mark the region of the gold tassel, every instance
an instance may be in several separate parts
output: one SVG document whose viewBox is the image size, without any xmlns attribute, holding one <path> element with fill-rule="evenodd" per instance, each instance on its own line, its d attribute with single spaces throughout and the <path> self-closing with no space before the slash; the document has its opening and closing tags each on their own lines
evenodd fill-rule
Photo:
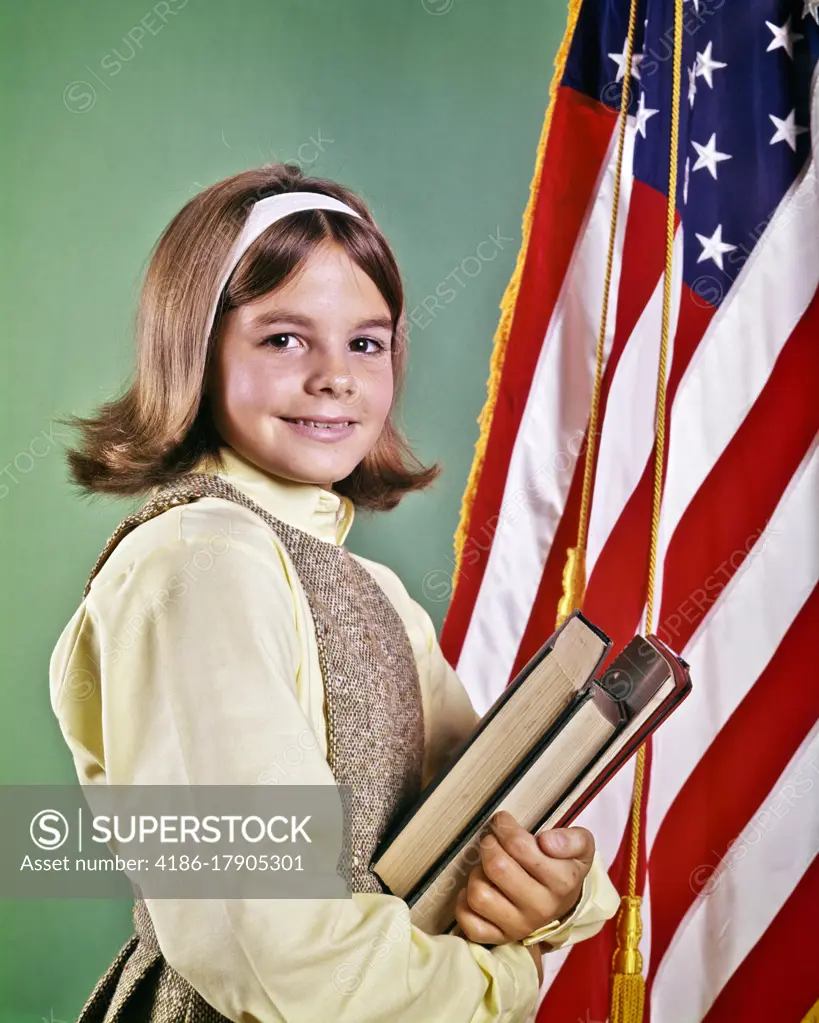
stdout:
<svg viewBox="0 0 819 1023">
<path fill-rule="evenodd" d="M 800 1023 L 819 1023 L 819 999 L 817 1001 L 808 1012 L 808 1013 Z"/>
<path fill-rule="evenodd" d="M 643 962 L 639 947 L 642 930 L 640 911 L 641 896 L 622 896 L 617 921 L 617 944 L 612 963 L 612 984 L 610 1014 L 611 1023 L 640 1023 L 643 1017 L 645 993 L 645 985 L 642 973 Z"/>
<path fill-rule="evenodd" d="M 563 572 L 563 595 L 558 604 L 557 626 L 559 626 L 571 613 L 574 609 L 582 607 L 585 595 L 586 580 L 585 575 L 585 549 L 581 547 L 572 547 L 567 550 L 567 557 Z"/>
<path fill-rule="evenodd" d="M 651 632 L 653 620 L 660 514 L 663 484 L 662 470 L 665 445 L 666 380 L 670 332 L 671 287 L 679 140 L 679 115 L 682 42 L 682 0 L 674 0 L 674 34 L 669 173 L 666 210 L 666 243 L 660 349 L 655 414 L 654 480 L 646 605 L 646 633 Z M 642 1023 L 645 998 L 645 983 L 642 973 L 643 961 L 638 947 L 642 931 L 640 912 L 641 899 L 637 892 L 637 878 L 645 764 L 645 745 L 638 751 L 632 800 L 628 894 L 622 897 L 617 924 L 617 946 L 613 957 L 610 1014 L 611 1023 Z M 626 67 L 630 67 L 632 57 L 635 4 L 632 0 L 626 52 Z"/>
</svg>

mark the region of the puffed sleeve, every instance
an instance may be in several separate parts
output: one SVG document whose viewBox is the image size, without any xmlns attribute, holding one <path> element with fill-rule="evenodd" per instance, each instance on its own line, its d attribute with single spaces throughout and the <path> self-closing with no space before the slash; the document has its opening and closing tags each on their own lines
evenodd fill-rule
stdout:
<svg viewBox="0 0 819 1023">
<path fill-rule="evenodd" d="M 440 648 L 431 618 L 421 605 L 414 601 L 413 612 L 424 640 L 420 645 L 419 672 L 426 675 L 421 684 L 427 695 L 427 742 L 425 770 L 426 780 L 430 779 L 474 729 L 479 719 L 460 680 Z M 619 896 L 608 876 L 602 857 L 596 851 L 591 868 L 584 882 L 580 899 L 574 910 L 547 938 L 551 950 L 576 943 L 599 932 L 606 921 L 615 915 L 619 907 Z"/>
<path fill-rule="evenodd" d="M 104 747 L 104 768 L 108 784 L 257 784 L 277 762 L 297 762 L 287 783 L 334 785 L 333 776 L 316 743 L 302 741 L 311 728 L 297 700 L 298 644 L 292 593 L 284 565 L 255 547 L 235 539 L 227 553 L 213 558 L 208 538 L 185 537 L 152 549 L 121 573 L 92 588 L 51 671 L 56 678 L 92 680 L 93 699 L 78 700 L 59 683 L 52 687 L 53 708 L 75 736 L 75 759 L 93 769 L 85 749 L 101 737 Z M 475 1023 L 527 1021 L 537 1002 L 537 974 L 529 952 L 519 942 L 492 949 L 452 936 L 431 936 L 410 925 L 407 904 L 394 896 L 359 893 L 341 900 L 145 899 L 161 950 L 168 963 L 223 1015 L 237 1023 L 304 1023 L 376 1023 L 380 1021 Z M 193 563 L 208 567 L 186 579 L 185 568 Z M 303 755 L 287 760 L 284 751 L 295 746 Z"/>
</svg>

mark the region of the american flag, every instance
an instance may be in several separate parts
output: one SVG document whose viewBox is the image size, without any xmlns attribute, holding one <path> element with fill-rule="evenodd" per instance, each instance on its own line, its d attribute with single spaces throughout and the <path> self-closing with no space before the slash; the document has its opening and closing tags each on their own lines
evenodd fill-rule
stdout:
<svg viewBox="0 0 819 1023">
<path fill-rule="evenodd" d="M 819 688 L 814 663 L 819 632 L 819 197 L 815 169 L 819 0 L 684 0 L 676 210 L 667 391 L 666 462 L 659 539 L 654 631 L 690 663 L 694 692 L 648 744 L 640 861 L 647 1018 L 656 1023 L 798 1022 L 819 1017 Z M 524 224 L 525 240 L 497 334 L 490 388 L 458 536 L 460 571 L 441 637 L 442 647 L 481 713 L 553 630 L 567 548 L 575 545 L 611 217 L 621 89 L 630 83 L 586 560 L 588 584 L 583 612 L 621 648 L 645 621 L 669 165 L 675 5 L 672 0 L 639 0 L 630 68 L 626 63 L 629 0 L 584 0 L 573 4 Z M 539 1023 L 606 1021 L 614 930 L 611 923 L 596 938 L 547 956 Z M 576 821 L 592 830 L 619 892 L 626 892 L 634 759 Z"/>
</svg>

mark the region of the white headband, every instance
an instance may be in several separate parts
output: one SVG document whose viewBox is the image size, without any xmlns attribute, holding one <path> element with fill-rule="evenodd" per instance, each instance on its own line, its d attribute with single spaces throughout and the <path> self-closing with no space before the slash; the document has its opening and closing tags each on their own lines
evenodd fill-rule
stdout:
<svg viewBox="0 0 819 1023">
<path fill-rule="evenodd" d="M 330 196 L 320 193 L 300 191 L 272 195 L 257 201 L 253 206 L 226 263 L 206 327 L 205 338 L 209 337 L 224 288 L 242 256 L 251 245 L 267 228 L 280 219 L 292 213 L 313 209 L 323 209 L 347 213 L 360 219 L 360 214 L 346 204 Z"/>
</svg>

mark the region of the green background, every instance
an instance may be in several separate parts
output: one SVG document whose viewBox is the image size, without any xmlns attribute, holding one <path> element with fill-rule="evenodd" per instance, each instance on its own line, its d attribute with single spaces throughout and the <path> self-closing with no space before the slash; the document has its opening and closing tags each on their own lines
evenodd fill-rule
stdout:
<svg viewBox="0 0 819 1023">
<path fill-rule="evenodd" d="M 440 627 L 445 612 L 453 535 L 477 437 L 500 298 L 513 269 L 555 54 L 565 22 L 564 0 L 231 0 L 169 0 L 168 7 L 136 0 L 14 3 L 3 0 L 0 63 L 2 77 L 2 368 L 0 372 L 0 485 L 0 550 L 3 646 L 0 782 L 7 784 L 70 783 L 77 778 L 49 703 L 48 662 L 54 643 L 78 604 L 88 573 L 111 530 L 136 502 L 80 498 L 67 484 L 62 448 L 69 435 L 52 420 L 69 412 L 85 414 L 119 390 L 131 371 L 131 331 L 138 289 L 150 248 L 172 215 L 201 187 L 253 165 L 287 160 L 360 191 L 395 250 L 413 310 L 456 270 L 455 298 L 411 327 L 410 369 L 402 416 L 406 432 L 422 461 L 442 460 L 444 475 L 431 490 L 408 497 L 393 513 L 357 517 L 349 547 L 393 567 Z M 71 1021 L 131 930 L 130 903 L 109 900 L 13 901 L 0 902 L 0 1021 Z M 493 260 L 462 262 L 499 231 L 505 240 Z"/>
</svg>

